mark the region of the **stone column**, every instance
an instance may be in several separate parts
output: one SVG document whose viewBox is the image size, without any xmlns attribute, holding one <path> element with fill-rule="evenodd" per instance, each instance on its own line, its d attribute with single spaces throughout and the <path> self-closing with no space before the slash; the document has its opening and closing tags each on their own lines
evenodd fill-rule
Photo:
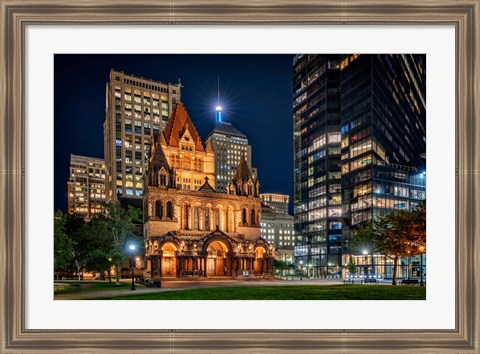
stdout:
<svg viewBox="0 0 480 354">
<path fill-rule="evenodd" d="M 225 228 L 226 232 L 231 232 L 231 225 L 229 215 L 229 209 L 227 206 L 225 213 Z"/>
<path fill-rule="evenodd" d="M 208 227 L 205 226 L 205 231 L 210 231 L 211 229 L 211 209 L 209 208 L 205 208 L 204 223 L 208 221 Z M 208 211 L 208 216 L 207 213 L 207 209 Z"/>
<path fill-rule="evenodd" d="M 161 279 L 162 276 L 162 257 L 158 256 L 157 255 L 156 259 L 158 266 L 158 274 Z"/>
<path fill-rule="evenodd" d="M 181 257 L 176 257 L 176 276 L 177 278 L 180 274 L 181 266 Z"/>
</svg>

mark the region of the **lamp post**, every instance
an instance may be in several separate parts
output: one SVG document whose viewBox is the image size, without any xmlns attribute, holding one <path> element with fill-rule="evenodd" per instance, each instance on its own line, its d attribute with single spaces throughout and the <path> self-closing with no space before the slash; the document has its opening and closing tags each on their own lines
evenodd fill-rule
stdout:
<svg viewBox="0 0 480 354">
<path fill-rule="evenodd" d="M 362 253 L 363 253 L 365 260 L 365 276 L 367 279 L 368 275 L 368 264 L 367 266 L 368 258 L 368 250 L 364 249 Z"/>
<path fill-rule="evenodd" d="M 131 244 L 129 247 L 129 248 L 131 252 L 131 260 L 130 258 L 131 266 L 131 290 L 133 291 L 135 290 L 134 277 L 134 257 L 135 245 Z"/>
<path fill-rule="evenodd" d="M 423 255 L 425 251 L 425 247 L 424 246 L 420 246 L 419 248 L 420 254 L 420 268 L 421 274 L 420 286 L 424 286 L 424 282 L 423 273 L 424 273 L 423 268 Z"/>
</svg>

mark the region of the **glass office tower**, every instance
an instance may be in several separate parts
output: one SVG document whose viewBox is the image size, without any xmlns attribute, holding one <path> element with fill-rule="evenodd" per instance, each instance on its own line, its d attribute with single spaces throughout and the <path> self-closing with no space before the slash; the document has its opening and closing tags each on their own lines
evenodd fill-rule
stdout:
<svg viewBox="0 0 480 354">
<path fill-rule="evenodd" d="M 341 234 L 342 230 L 341 201 L 340 144 L 341 140 L 340 127 L 340 55 L 299 55 L 294 57 L 293 72 L 293 107 L 294 129 L 294 203 L 295 225 L 295 263 L 297 268 L 310 276 L 324 276 L 338 274 L 341 270 Z"/>
<path fill-rule="evenodd" d="M 380 214 L 412 209 L 426 198 L 425 191 L 426 114 L 425 109 L 426 55 L 353 55 L 298 55 L 294 57 L 293 71 L 294 164 L 295 250 L 295 263 L 298 269 L 310 276 L 346 275 L 346 265 L 351 255 L 363 274 L 387 276 L 392 273 L 390 263 L 382 256 L 373 254 L 369 249 L 358 250 L 351 247 L 352 232 L 360 224 Z M 407 271 L 403 268 L 398 271 L 400 276 Z"/>
<path fill-rule="evenodd" d="M 360 271 L 366 275 L 391 277 L 391 263 L 382 256 L 373 254 L 367 244 L 363 250 L 350 248 L 352 232 L 361 222 L 399 210 L 412 210 L 425 198 L 426 170 L 424 155 L 426 151 L 426 109 L 425 94 L 426 88 L 425 55 L 392 55 L 343 55 L 340 65 L 340 103 L 342 140 L 341 144 L 342 154 L 341 162 L 342 184 L 343 245 L 344 263 L 348 262 L 347 255 L 354 255 L 355 263 L 360 266 Z M 405 276 L 405 268 L 399 270 L 399 276 Z"/>
</svg>

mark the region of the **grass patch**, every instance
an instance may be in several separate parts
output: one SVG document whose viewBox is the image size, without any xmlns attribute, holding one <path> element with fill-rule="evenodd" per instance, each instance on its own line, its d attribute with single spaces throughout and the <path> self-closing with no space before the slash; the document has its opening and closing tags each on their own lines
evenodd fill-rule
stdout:
<svg viewBox="0 0 480 354">
<path fill-rule="evenodd" d="M 376 285 L 306 285 L 304 286 L 267 286 L 233 287 L 207 288 L 160 292 L 154 293 L 114 297 L 108 298 L 104 297 L 101 299 L 128 300 L 426 300 L 426 287 L 400 286 Z"/>
<path fill-rule="evenodd" d="M 81 292 L 88 291 L 99 291 L 125 289 L 130 288 L 131 284 L 121 283 L 117 286 L 114 281 L 112 283 L 100 281 L 69 281 L 67 282 L 63 282 L 55 283 L 55 285 L 58 289 L 54 291 L 54 294 L 64 294 Z"/>
</svg>

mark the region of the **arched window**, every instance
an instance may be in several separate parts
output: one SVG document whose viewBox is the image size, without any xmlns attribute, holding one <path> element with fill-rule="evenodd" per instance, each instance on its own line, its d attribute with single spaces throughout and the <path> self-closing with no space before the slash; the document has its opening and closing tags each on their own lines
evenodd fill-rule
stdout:
<svg viewBox="0 0 480 354">
<path fill-rule="evenodd" d="M 251 225 L 255 225 L 255 209 L 252 209 L 251 212 L 251 218 L 250 216 Z"/>
<path fill-rule="evenodd" d="M 160 177 L 160 185 L 162 186 L 166 186 L 166 176 L 165 174 L 161 174 Z"/>
<path fill-rule="evenodd" d="M 210 229 L 210 217 L 209 208 L 205 208 L 205 230 L 209 231 Z"/>
<path fill-rule="evenodd" d="M 157 200 L 155 203 L 155 216 L 159 218 L 162 218 L 163 216 L 163 211 L 162 204 L 160 200 Z"/>
<path fill-rule="evenodd" d="M 173 219 L 173 213 L 172 202 L 170 201 L 169 200 L 166 204 L 166 217 L 172 219 Z"/>
<path fill-rule="evenodd" d="M 194 230 L 199 230 L 199 207 L 194 207 L 194 211 L 193 209 L 194 215 Z"/>
<path fill-rule="evenodd" d="M 245 224 L 247 223 L 247 210 L 244 208 L 242 212 L 242 223 Z"/>
<path fill-rule="evenodd" d="M 189 224 L 190 218 L 190 205 L 186 204 L 185 203 L 184 210 L 185 210 L 184 215 L 184 229 L 189 230 L 190 228 L 190 222 Z"/>
<path fill-rule="evenodd" d="M 215 228 L 219 228 L 220 226 L 220 211 L 217 207 L 214 211 Z"/>
</svg>

